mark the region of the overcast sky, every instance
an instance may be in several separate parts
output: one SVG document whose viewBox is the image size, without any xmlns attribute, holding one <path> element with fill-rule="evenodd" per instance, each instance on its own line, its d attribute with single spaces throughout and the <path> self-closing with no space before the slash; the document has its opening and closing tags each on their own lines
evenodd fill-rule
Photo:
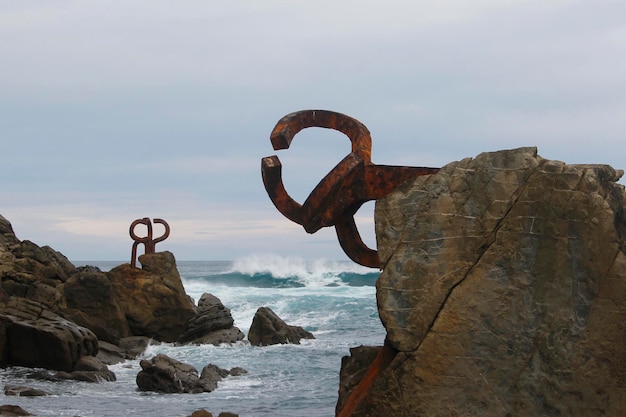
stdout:
<svg viewBox="0 0 626 417">
<path fill-rule="evenodd" d="M 347 114 L 363 122 L 373 134 L 372 161 L 377 164 L 439 166 L 484 152 L 536 145 L 542 157 L 572 163 L 598 163 L 626 169 L 626 3 L 622 0 L 457 0 L 319 1 L 95 0 L 0 0 L 0 213 L 11 222 L 18 238 L 57 249 L 71 260 L 128 260 L 133 242 L 128 233 L 130 222 L 141 217 L 164 218 L 171 227 L 171 235 L 156 250 L 171 250 L 178 260 L 236 259 L 257 253 L 305 258 L 346 259 L 331 228 L 311 235 L 282 216 L 272 205 L 261 183 L 260 158 L 277 154 L 282 162 L 286 190 L 301 203 L 319 180 L 351 150 L 347 137 L 324 129 L 308 129 L 297 135 L 290 149 L 274 152 L 268 137 L 279 118 L 298 109 L 327 109 Z M 375 246 L 372 203 L 356 214 L 365 243 Z"/>
</svg>

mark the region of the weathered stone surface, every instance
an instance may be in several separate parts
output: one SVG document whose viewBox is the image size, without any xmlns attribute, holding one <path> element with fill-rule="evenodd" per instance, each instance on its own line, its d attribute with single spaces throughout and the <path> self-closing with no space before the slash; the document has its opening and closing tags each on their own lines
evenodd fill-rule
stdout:
<svg viewBox="0 0 626 417">
<path fill-rule="evenodd" d="M 377 202 L 375 215 L 378 249 L 384 268 L 376 286 L 379 311 L 391 345 L 401 351 L 390 366 L 380 374 L 370 394 L 352 416 L 406 415 L 433 416 L 578 416 L 621 415 L 626 408 L 626 246 L 625 187 L 615 183 L 622 173 L 603 165 L 569 165 L 540 158 L 533 147 L 484 154 L 447 165 L 435 175 L 416 178 Z"/>
<path fill-rule="evenodd" d="M 4 392 L 6 396 L 26 396 L 31 397 L 52 395 L 52 393 L 48 391 L 25 386 L 21 386 L 17 385 L 7 384 L 4 388 Z"/>
<path fill-rule="evenodd" d="M 6 294 L 30 299 L 45 305 L 54 311 L 61 299 L 61 293 L 56 289 L 58 285 L 63 283 L 75 270 L 73 264 L 64 256 L 60 253 L 47 246 L 41 247 L 28 240 L 21 241 L 17 238 L 9 221 L 0 214 L 0 276 L 2 288 Z"/>
<path fill-rule="evenodd" d="M 139 363 L 142 369 L 137 375 L 136 382 L 140 390 L 167 393 L 191 393 L 210 392 L 216 389 L 218 381 L 229 374 L 229 371 L 210 364 L 205 367 L 199 377 L 198 372 L 193 366 L 181 362 L 162 354 L 158 354 L 150 360 L 143 360 Z"/>
<path fill-rule="evenodd" d="M 135 359 L 143 353 L 144 353 L 150 343 L 151 339 L 141 336 L 132 336 L 130 337 L 120 339 L 118 346 L 101 340 L 97 341 L 99 346 L 97 359 L 104 364 L 109 365 L 116 364 L 131 359 Z"/>
<path fill-rule="evenodd" d="M 116 381 L 116 375 L 111 371 L 108 368 L 105 364 L 95 357 L 91 356 L 83 356 L 77 362 L 72 372 L 59 371 L 53 376 L 57 379 L 68 379 L 96 383 L 106 381 Z"/>
<path fill-rule="evenodd" d="M 336 406 L 336 414 L 338 415 L 343 408 L 348 398 L 351 393 L 361 380 L 376 356 L 382 348 L 378 346 L 361 346 L 354 348 L 350 348 L 350 355 L 343 357 L 341 363 L 339 391 L 338 396 L 338 400 Z"/>
<path fill-rule="evenodd" d="M 131 268 L 128 263 L 105 273 L 92 266 L 76 268 L 61 254 L 46 246 L 40 247 L 29 241 L 20 241 L 16 236 L 9 221 L 0 215 L 0 318 L 0 366 L 12 365 L 41 366 L 50 369 L 72 371 L 68 363 L 77 360 L 80 355 L 90 355 L 98 352 L 96 340 L 95 347 L 77 350 L 69 362 L 63 358 L 63 364 L 55 365 L 59 351 L 27 346 L 33 338 L 20 339 L 23 331 L 42 332 L 34 329 L 38 326 L 55 327 L 45 320 L 34 326 L 39 314 L 61 320 L 56 314 L 65 319 L 60 327 L 89 330 L 90 338 L 98 337 L 104 349 L 98 357 L 109 364 L 136 357 L 144 351 L 150 340 L 176 342 L 181 332 L 187 331 L 187 340 L 196 343 L 230 343 L 243 339 L 244 335 L 233 325 L 229 310 L 220 303 L 218 307 L 208 297 L 198 309 L 186 294 L 172 253 L 164 252 L 139 256 L 143 269 Z M 30 324 L 26 327 L 14 323 L 25 318 Z M 31 361 L 24 358 L 36 353 L 37 357 Z M 11 297 L 36 302 L 13 301 Z M 190 320 L 201 309 L 199 317 Z M 71 341 L 67 348 L 73 350 Z M 140 342 L 132 346 L 132 340 Z M 42 358 L 48 353 L 49 359 Z M 193 325 L 185 327 L 189 321 Z"/>
<path fill-rule="evenodd" d="M 119 340 L 119 348 L 124 351 L 127 358 L 131 359 L 135 359 L 139 356 L 145 352 L 149 345 L 159 345 L 160 342 L 151 340 L 151 339 L 144 336 L 133 336 L 125 338 Z"/>
<path fill-rule="evenodd" d="M 278 344 L 285 344 L 290 343 L 295 344 L 299 344 L 301 339 L 314 339 L 313 334 L 305 330 L 299 326 L 294 326 L 286 324 L 281 318 L 268 307 L 260 307 L 255 314 L 248 335 L 248 339 L 252 345 L 259 346 L 264 346 Z"/>
<path fill-rule="evenodd" d="M 22 298 L 12 297 L 7 304 L 0 309 L 0 321 L 4 323 L 6 342 L 6 362 L 15 365 L 60 370 L 71 371 L 82 356 L 97 354 L 98 344 L 96 336 L 88 329 L 81 327 L 61 317 L 49 310 L 42 304 Z"/>
<path fill-rule="evenodd" d="M 178 339 L 180 343 L 212 344 L 217 345 L 224 343 L 234 343 L 244 338 L 244 334 L 235 325 L 230 310 L 224 306 L 219 298 L 210 294 L 204 293 L 198 303 L 198 313 L 194 316 L 186 323 L 185 329 Z"/>
<path fill-rule="evenodd" d="M 171 252 L 159 252 L 152 254 L 145 254 L 139 257 L 143 269 L 135 268 L 128 264 L 121 265 L 109 271 L 107 275 L 112 283 L 113 291 L 120 307 L 125 315 L 132 334 L 136 336 L 146 336 L 164 342 L 175 342 L 189 319 L 196 314 L 196 308 L 190 297 L 186 295 L 180 276 L 176 268 L 175 258 Z"/>
<path fill-rule="evenodd" d="M 29 240 L 21 241 L 14 234 L 10 222 L 0 215 L 0 276 L 2 288 L 7 295 L 31 299 L 45 305 L 52 310 L 56 309 L 61 299 L 61 294 L 57 287 L 65 281 L 74 268 L 72 264 L 62 255 L 48 247 L 41 248 Z"/>
<path fill-rule="evenodd" d="M 65 283 L 63 287 L 63 297 L 60 309 L 65 317 L 81 326 L 88 328 L 95 333 L 98 339 L 115 344 L 122 338 L 131 336 L 130 330 L 124 314 L 118 303 L 114 293 L 112 285 L 106 274 L 96 268 L 88 267 L 80 267 Z"/>
<path fill-rule="evenodd" d="M 0 416 L 10 417 L 23 416 L 27 416 L 34 415 L 26 411 L 19 406 L 13 405 L 1 405 L 0 408 Z"/>
</svg>

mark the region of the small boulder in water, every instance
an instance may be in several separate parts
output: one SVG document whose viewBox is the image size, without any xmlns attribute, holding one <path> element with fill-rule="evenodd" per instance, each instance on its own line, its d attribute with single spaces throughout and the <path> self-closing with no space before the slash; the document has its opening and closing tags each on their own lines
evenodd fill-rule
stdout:
<svg viewBox="0 0 626 417">
<path fill-rule="evenodd" d="M 299 326 L 288 325 L 268 307 L 260 307 L 255 314 L 248 335 L 248 339 L 252 345 L 259 346 L 264 346 L 278 344 L 300 344 L 300 339 L 314 339 L 313 334 L 305 330 Z"/>
<path fill-rule="evenodd" d="M 1 405 L 0 408 L 0 416 L 29 416 L 34 415 L 26 411 L 19 406 L 15 405 Z"/>
<path fill-rule="evenodd" d="M 244 334 L 238 328 L 234 326 L 234 320 L 229 309 L 222 304 L 221 300 L 217 297 L 208 293 L 204 293 L 198 303 L 198 313 L 189 319 L 185 326 L 184 330 L 179 337 L 179 343 L 208 344 L 218 345 L 222 343 L 235 343 L 244 338 Z"/>
<path fill-rule="evenodd" d="M 141 360 L 139 365 L 143 368 L 138 374 L 136 378 L 136 382 L 140 390 L 167 393 L 192 393 L 211 392 L 217 388 L 217 383 L 225 377 L 231 374 L 230 370 L 223 369 L 211 364 L 207 365 L 199 376 L 197 370 L 192 365 L 186 364 L 162 354 L 158 354 L 150 360 Z"/>
<path fill-rule="evenodd" d="M 26 396 L 30 397 L 51 395 L 52 393 L 48 391 L 38 389 L 30 387 L 7 384 L 4 388 L 4 392 L 6 396 Z"/>
</svg>

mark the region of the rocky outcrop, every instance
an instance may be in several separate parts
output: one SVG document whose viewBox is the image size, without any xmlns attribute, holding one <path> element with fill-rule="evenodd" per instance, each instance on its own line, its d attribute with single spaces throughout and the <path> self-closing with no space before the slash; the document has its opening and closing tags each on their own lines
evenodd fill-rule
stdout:
<svg viewBox="0 0 626 417">
<path fill-rule="evenodd" d="M 268 307 L 260 307 L 255 314 L 248 335 L 248 339 L 252 345 L 259 346 L 264 346 L 278 344 L 299 344 L 301 339 L 314 339 L 313 334 L 305 330 L 299 326 L 288 325 Z"/>
<path fill-rule="evenodd" d="M 132 336 L 124 313 L 119 304 L 113 290 L 113 285 L 105 273 L 94 267 L 78 267 L 76 273 L 70 276 L 63 286 L 63 296 L 60 310 L 66 318 L 93 331 L 100 340 L 115 344 L 119 343 L 119 339 Z"/>
<path fill-rule="evenodd" d="M 167 251 L 150 254 L 145 254 L 139 257 L 143 269 L 133 267 L 129 264 L 123 264 L 113 269 L 107 274 L 112 285 L 113 292 L 121 309 L 124 313 L 129 327 L 132 334 L 150 337 L 163 342 L 175 342 L 189 319 L 196 314 L 196 308 L 190 297 L 186 295 L 178 272 L 173 254 Z"/>
<path fill-rule="evenodd" d="M 220 368 L 212 364 L 205 366 L 199 376 L 197 369 L 192 366 L 181 362 L 162 354 L 158 354 L 150 360 L 143 360 L 139 363 L 142 369 L 138 374 L 136 380 L 139 389 L 145 391 L 152 391 L 164 393 L 192 393 L 211 392 L 217 388 L 217 383 L 225 377 L 231 374 L 231 371 Z M 235 376 L 239 370 L 233 373 Z"/>
<path fill-rule="evenodd" d="M 244 338 L 244 334 L 238 328 L 234 326 L 234 320 L 229 309 L 223 305 L 220 299 L 210 294 L 204 293 L 201 297 L 198 303 L 198 313 L 189 320 L 186 324 L 185 329 L 178 339 L 180 343 L 210 344 L 217 345 L 224 343 L 234 343 Z"/>
<path fill-rule="evenodd" d="M 4 345 L 5 350 L 4 362 L 14 365 L 72 371 L 81 357 L 89 355 L 96 355 L 98 350 L 98 344 L 96 336 L 89 330 L 79 326 L 61 317 L 49 310 L 44 305 L 24 298 L 12 297 L 0 310 L 0 321 L 5 329 L 0 338 Z"/>
<path fill-rule="evenodd" d="M 44 305 L 53 310 L 57 308 L 62 297 L 57 286 L 63 283 L 74 271 L 74 267 L 63 255 L 47 246 L 40 247 L 28 240 L 21 241 L 16 237 L 9 221 L 0 215 L 0 276 L 2 289 L 7 295 L 30 299 Z"/>
<path fill-rule="evenodd" d="M 46 246 L 40 247 L 29 241 L 19 241 L 8 220 L 0 215 L 0 366 L 11 365 L 36 366 L 69 372 L 80 357 L 86 355 L 98 356 L 104 363 L 110 364 L 135 357 L 144 350 L 149 340 L 179 343 L 179 336 L 184 333 L 184 343 L 231 343 L 243 338 L 241 331 L 235 327 L 229 310 L 216 299 L 206 296 L 198 308 L 186 294 L 172 253 L 166 252 L 140 255 L 141 269 L 125 264 L 105 273 L 92 266 L 75 268 L 63 255 Z M 133 340 L 141 340 L 135 347 L 121 346 Z M 101 353 L 98 348 L 99 341 L 104 348 Z"/>
<path fill-rule="evenodd" d="M 624 341 L 624 319 L 626 315 L 626 193 L 616 182 L 623 173 L 603 165 L 572 165 L 540 158 L 533 147 L 484 154 L 447 165 L 437 174 L 420 177 L 402 186 L 376 204 L 376 234 L 383 271 L 377 283 L 377 298 L 381 319 L 387 331 L 387 343 L 398 351 L 390 366 L 381 371 L 367 395 L 350 416 L 404 415 L 437 416 L 503 416 L 507 415 L 578 416 L 621 415 L 626 408 L 626 345 Z"/>
</svg>

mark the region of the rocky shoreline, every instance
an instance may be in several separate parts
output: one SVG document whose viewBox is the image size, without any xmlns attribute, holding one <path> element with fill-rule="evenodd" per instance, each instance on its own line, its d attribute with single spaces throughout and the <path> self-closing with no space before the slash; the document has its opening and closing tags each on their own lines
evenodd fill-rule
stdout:
<svg viewBox="0 0 626 417">
<path fill-rule="evenodd" d="M 107 366 L 141 356 L 149 344 L 164 342 L 178 344 L 214 344 L 243 342 L 258 346 L 283 343 L 299 343 L 301 338 L 315 338 L 312 334 L 297 326 L 289 326 L 269 308 L 261 306 L 254 317 L 248 340 L 240 329 L 235 326 L 230 310 L 216 296 L 204 293 L 197 304 L 186 294 L 172 253 L 166 251 L 139 256 L 140 269 L 124 263 L 105 273 L 95 266 L 75 267 L 64 255 L 47 246 L 40 247 L 31 241 L 18 239 L 9 221 L 0 214 L 0 367 L 18 366 L 51 372 L 39 372 L 41 378 L 52 380 L 70 379 L 94 383 L 117 380 Z M 193 367 L 162 355 L 141 361 L 141 370 L 137 376 L 138 389 L 166 393 L 185 393 L 211 392 L 222 378 L 247 373 L 243 368 L 223 369 L 209 363 L 199 372 Z M 48 395 L 32 388 L 7 384 L 4 395 Z M 15 409 L 8 405 L 0 410 L 0 415 L 26 415 Z"/>
</svg>

